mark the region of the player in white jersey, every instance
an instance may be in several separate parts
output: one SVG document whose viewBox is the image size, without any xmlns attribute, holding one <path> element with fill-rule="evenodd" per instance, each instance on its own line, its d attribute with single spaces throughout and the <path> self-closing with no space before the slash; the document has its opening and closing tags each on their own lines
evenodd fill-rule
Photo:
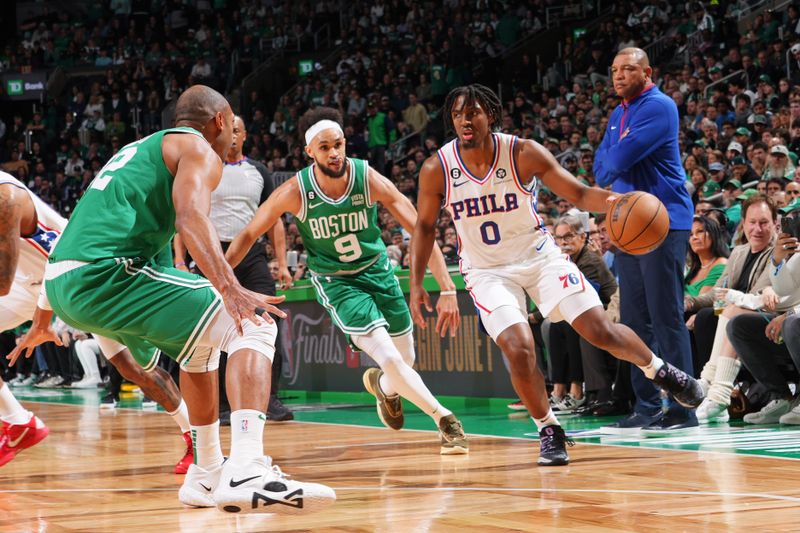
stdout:
<svg viewBox="0 0 800 533">
<path fill-rule="evenodd" d="M 562 253 L 536 213 L 531 188 L 537 178 L 558 195 L 587 211 L 604 212 L 613 195 L 609 191 L 585 186 L 564 170 L 550 153 L 536 142 L 492 132 L 501 122 L 502 104 L 491 90 L 478 84 L 454 89 L 446 99 L 443 112 L 446 127 L 458 136 L 426 160 L 420 172 L 417 222 L 411 246 L 411 310 L 415 323 L 425 328 L 420 305 L 430 308 L 428 296 L 422 286 L 424 271 L 434 240 L 434 227 L 442 207 L 449 209 L 458 234 L 462 273 L 487 331 L 509 360 L 512 383 L 540 431 L 540 466 L 567 465 L 566 445 L 570 443 L 549 406 L 543 376 L 536 363 L 533 336 L 527 321 L 526 292 L 544 315 L 554 321 L 567 320 L 578 333 L 594 345 L 639 366 L 650 379 L 673 394 L 678 403 L 695 408 L 702 400 L 702 390 L 694 379 L 660 359 L 626 326 L 610 322 L 594 289 L 584 279 L 577 267 Z"/>
<path fill-rule="evenodd" d="M 35 311 L 49 254 L 67 221 L 11 175 L 0 171 L 0 331 L 12 329 L 31 319 Z M 165 408 L 180 428 L 187 447 L 184 455 L 175 467 L 175 473 L 185 474 L 194 458 L 187 410 L 177 387 L 168 374 L 158 367 L 147 373 L 136 363 L 127 348 L 97 335 L 96 339 L 102 351 L 125 378 L 139 385 L 145 393 Z M 0 466 L 11 460 L 18 452 L 37 443 L 47 435 L 48 430 L 41 421 L 21 406 L 12 395 L 7 385 L 0 381 L 0 419 L 4 422 L 0 434 Z"/>
</svg>

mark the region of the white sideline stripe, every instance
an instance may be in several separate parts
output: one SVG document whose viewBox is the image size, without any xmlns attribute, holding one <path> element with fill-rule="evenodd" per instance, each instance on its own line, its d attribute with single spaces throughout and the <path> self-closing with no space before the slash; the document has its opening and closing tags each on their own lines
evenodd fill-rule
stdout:
<svg viewBox="0 0 800 533">
<path fill-rule="evenodd" d="M 744 492 L 689 491 L 649 490 L 621 489 L 585 489 L 551 488 L 486 487 L 402 487 L 353 486 L 355 487 L 331 487 L 338 491 L 373 491 L 377 489 L 383 492 L 393 491 L 402 492 L 503 492 L 554 494 L 618 494 L 684 496 L 730 497 L 737 498 L 754 498 L 795 502 L 800 502 L 800 497 L 766 493 Z M 0 493 L 14 494 L 31 493 L 79 493 L 102 492 L 176 492 L 176 488 L 72 488 L 68 489 L 22 489 L 0 490 Z"/>
</svg>

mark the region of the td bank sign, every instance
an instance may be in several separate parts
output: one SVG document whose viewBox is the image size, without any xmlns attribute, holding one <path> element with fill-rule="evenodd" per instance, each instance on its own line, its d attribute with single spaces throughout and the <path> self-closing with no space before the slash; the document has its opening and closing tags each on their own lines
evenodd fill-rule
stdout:
<svg viewBox="0 0 800 533">
<path fill-rule="evenodd" d="M 34 72 L 29 74 L 7 74 L 2 77 L 3 81 L 2 85 L 5 90 L 6 97 L 13 100 L 35 100 L 41 98 L 46 88 L 46 77 L 45 73 Z"/>
</svg>

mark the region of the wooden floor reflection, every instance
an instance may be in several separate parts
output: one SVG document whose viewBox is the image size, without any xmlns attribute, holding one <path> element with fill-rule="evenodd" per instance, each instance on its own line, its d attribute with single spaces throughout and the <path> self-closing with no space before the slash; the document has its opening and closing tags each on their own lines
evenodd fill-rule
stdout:
<svg viewBox="0 0 800 533">
<path fill-rule="evenodd" d="M 230 515 L 211 509 L 184 509 L 177 500 L 177 489 L 183 478 L 170 473 L 183 444 L 170 418 L 162 413 L 130 411 L 102 414 L 94 407 L 36 404 L 28 404 L 51 428 L 50 437 L 0 469 L 0 531 L 62 532 L 69 531 L 101 532 L 132 531 L 164 532 L 271 531 L 413 532 L 428 531 L 723 531 L 728 530 L 787 531 L 800 529 L 800 488 L 796 478 L 800 464 L 794 461 L 718 453 L 652 450 L 580 444 L 571 449 L 572 464 L 566 468 L 537 468 L 538 443 L 525 440 L 472 437 L 470 456 L 440 457 L 435 433 L 294 422 L 268 425 L 265 438 L 266 450 L 285 471 L 303 480 L 326 483 L 337 490 L 338 502 L 319 514 L 289 518 L 266 515 Z M 228 435 L 223 432 L 223 449 L 227 449 Z"/>
</svg>

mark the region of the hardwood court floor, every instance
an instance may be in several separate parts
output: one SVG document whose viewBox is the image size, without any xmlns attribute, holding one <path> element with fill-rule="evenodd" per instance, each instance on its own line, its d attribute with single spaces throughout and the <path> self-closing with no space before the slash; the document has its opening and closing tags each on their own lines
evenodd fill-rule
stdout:
<svg viewBox="0 0 800 533">
<path fill-rule="evenodd" d="M 572 462 L 567 468 L 537 468 L 538 443 L 523 439 L 472 437 L 470 456 L 440 457 L 435 433 L 302 422 L 268 423 L 264 448 L 284 470 L 300 479 L 327 483 L 338 491 L 337 504 L 317 514 L 290 518 L 265 515 L 229 515 L 213 509 L 183 509 L 176 497 L 182 477 L 170 473 L 182 450 L 182 442 L 172 421 L 163 413 L 122 410 L 109 414 L 99 413 L 96 407 L 27 403 L 52 428 L 49 438 L 0 469 L 0 532 L 110 532 L 327 531 L 360 532 L 476 531 L 485 532 L 518 531 L 795 531 L 800 530 L 800 463 L 793 460 L 699 451 L 677 451 L 580 443 L 570 450 Z M 223 430 L 223 449 L 227 449 L 229 435 Z"/>
</svg>

